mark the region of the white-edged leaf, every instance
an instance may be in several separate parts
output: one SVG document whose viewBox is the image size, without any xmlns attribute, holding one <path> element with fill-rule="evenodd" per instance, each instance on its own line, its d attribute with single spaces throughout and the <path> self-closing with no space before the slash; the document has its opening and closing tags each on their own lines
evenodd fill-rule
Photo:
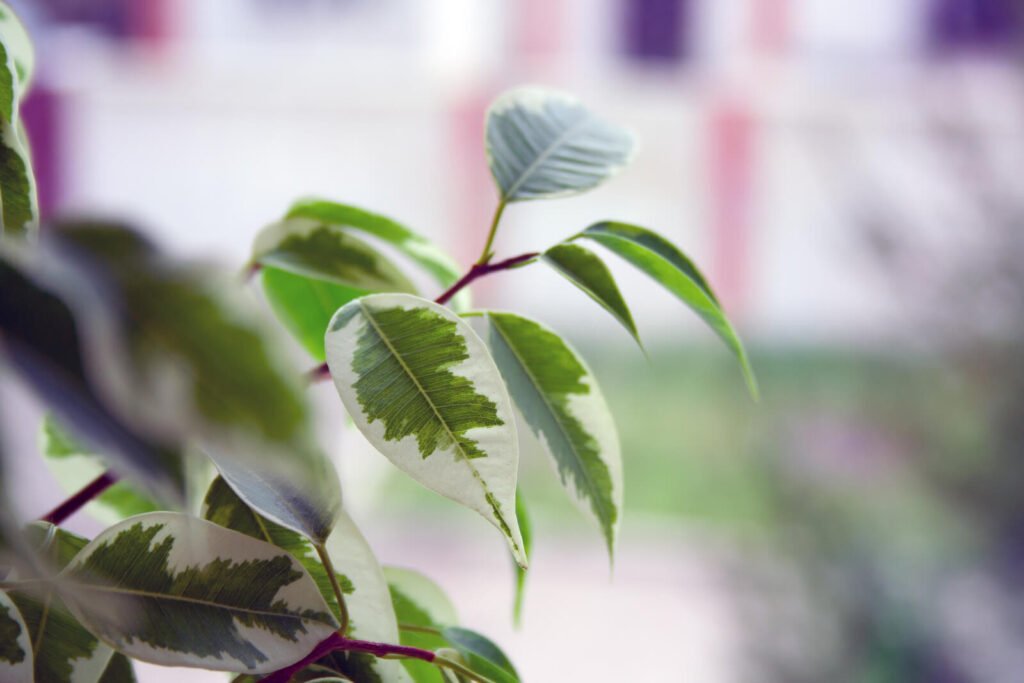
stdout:
<svg viewBox="0 0 1024 683">
<path fill-rule="evenodd" d="M 22 91 L 26 90 L 32 79 L 35 68 L 35 52 L 31 38 L 24 25 L 6 2 L 0 2 L 0 42 L 9 56 L 13 65 L 13 70 Z"/>
<path fill-rule="evenodd" d="M 19 608 L 31 635 L 36 680 L 57 683 L 97 683 L 103 675 L 114 653 L 108 645 L 100 641 L 83 626 L 74 617 L 52 586 L 44 585 L 32 591 L 13 591 L 9 594 Z M 52 568 L 63 569 L 87 543 L 86 539 L 45 523 L 36 523 L 27 528 L 26 534 L 32 544 Z"/>
<path fill-rule="evenodd" d="M 33 676 L 33 659 L 29 632 L 19 610 L 7 593 L 0 591 L 0 681 L 5 681 L 31 683 L 35 680 Z"/>
<path fill-rule="evenodd" d="M 294 557 L 277 547 L 206 521 L 177 513 L 159 512 L 136 516 L 107 529 L 80 551 L 60 576 L 74 582 L 72 591 L 64 593 L 72 610 L 92 632 L 123 653 L 140 660 L 170 666 L 182 666 L 248 673 L 268 673 L 298 661 L 339 626 L 312 579 Z"/>
<path fill-rule="evenodd" d="M 594 377 L 580 356 L 558 335 L 538 322 L 513 314 L 487 311 L 483 313 L 488 325 L 488 337 L 494 358 L 518 407 L 530 428 L 551 455 L 563 485 L 597 520 L 605 538 L 609 554 L 613 553 L 616 533 L 621 517 L 623 487 L 621 453 L 612 415 Z"/>
<path fill-rule="evenodd" d="M 396 644 L 400 636 L 388 586 L 381 568 L 371 548 L 350 517 L 343 510 L 334 529 L 326 544 L 326 549 L 337 571 L 350 582 L 352 589 L 346 600 L 351 620 L 350 635 L 358 639 Z M 345 658 L 344 672 L 355 680 L 372 680 L 375 674 L 380 683 L 407 683 L 410 679 L 400 662 L 380 659 L 356 653 L 348 653 Z"/>
<path fill-rule="evenodd" d="M 628 131 L 599 119 L 575 98 L 562 92 L 529 86 L 511 90 L 500 96 L 488 110 L 486 125 L 486 142 L 488 162 L 504 203 L 573 195 L 593 188 L 616 173 L 630 161 L 633 148 L 633 137 Z"/>
<path fill-rule="evenodd" d="M 758 386 L 744 346 L 703 275 L 689 258 L 665 238 L 645 228 L 623 223 L 605 221 L 590 226 L 576 237 L 594 240 L 626 260 L 660 284 L 700 316 L 722 340 L 738 359 L 751 396 L 756 400 L 758 396 Z"/>
<path fill-rule="evenodd" d="M 449 309 L 412 295 L 379 294 L 361 298 L 340 309 L 332 320 L 326 337 L 327 361 L 337 390 L 355 424 L 375 448 L 422 484 L 480 513 L 504 534 L 517 561 L 524 567 L 527 561 L 514 511 L 514 501 L 518 463 L 518 443 L 510 401 L 500 374 L 484 344 L 468 324 Z"/>
</svg>

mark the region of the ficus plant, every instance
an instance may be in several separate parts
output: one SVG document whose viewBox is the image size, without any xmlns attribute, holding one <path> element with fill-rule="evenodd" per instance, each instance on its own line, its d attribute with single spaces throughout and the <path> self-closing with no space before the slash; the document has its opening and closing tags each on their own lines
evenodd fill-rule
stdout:
<svg viewBox="0 0 1024 683">
<path fill-rule="evenodd" d="M 486 116 L 486 150 L 499 199 L 478 260 L 463 273 L 438 247 L 398 222 L 353 206 L 318 199 L 301 201 L 257 235 L 242 279 L 171 255 L 137 229 L 120 223 L 81 219 L 38 222 L 28 144 L 17 113 L 32 76 L 32 51 L 24 30 L 7 7 L 0 5 L 0 194 L 4 232 L 0 258 L 0 372 L 32 392 L 49 411 L 41 427 L 41 449 L 59 481 L 76 492 L 44 517 L 27 525 L 0 509 L 0 680 L 85 683 L 133 681 L 132 660 L 232 672 L 236 681 L 511 682 L 520 678 L 498 645 L 460 624 L 450 601 L 431 579 L 407 569 L 382 567 L 344 507 L 333 460 L 315 442 L 305 392 L 310 383 L 331 380 L 353 424 L 376 450 L 417 482 L 479 514 L 500 532 L 518 568 L 516 604 L 520 604 L 531 541 L 521 497 L 516 497 L 520 429 L 538 437 L 568 495 L 592 516 L 610 554 L 622 516 L 622 458 L 610 409 L 584 359 L 549 326 L 516 313 L 472 308 L 468 287 L 478 279 L 515 268 L 551 267 L 614 317 L 638 343 L 637 326 L 596 244 L 649 275 L 700 316 L 736 355 L 753 393 L 757 390 L 742 344 L 703 275 L 677 247 L 648 228 L 612 221 L 598 222 L 539 252 L 499 257 L 496 244 L 503 213 L 515 203 L 573 195 L 600 185 L 628 163 L 634 146 L 630 133 L 599 118 L 570 96 L 536 87 L 517 88 L 499 97 Z M 272 314 L 313 359 L 305 373 L 289 362 L 251 294 L 258 285 Z M 90 540 L 61 527 L 67 518 L 86 505 L 110 526 Z M 423 295 L 407 272 L 411 267 L 438 290 Z"/>
</svg>

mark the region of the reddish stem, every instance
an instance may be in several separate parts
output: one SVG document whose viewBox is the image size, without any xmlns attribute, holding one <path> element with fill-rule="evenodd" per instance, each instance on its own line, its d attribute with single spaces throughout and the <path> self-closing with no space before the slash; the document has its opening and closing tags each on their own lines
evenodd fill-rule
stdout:
<svg viewBox="0 0 1024 683">
<path fill-rule="evenodd" d="M 477 279 L 492 273 L 511 269 L 538 257 L 539 253 L 531 252 L 515 256 L 496 263 L 474 264 L 467 273 L 458 280 L 447 290 L 435 299 L 435 303 L 443 305 L 449 301 L 460 291 Z M 310 384 L 326 380 L 331 377 L 328 365 L 324 363 L 308 371 L 306 377 Z"/>
<path fill-rule="evenodd" d="M 69 517 L 118 481 L 117 475 L 109 470 L 102 474 L 40 519 L 55 525 L 59 525 Z"/>
<path fill-rule="evenodd" d="M 260 683 L 287 683 L 293 675 L 304 669 L 308 665 L 335 651 L 355 651 L 366 652 L 379 657 L 393 655 L 417 659 L 428 662 L 434 662 L 436 655 L 432 652 L 418 648 L 367 641 L 349 639 L 336 632 L 316 645 L 309 654 L 294 664 L 274 672 L 262 679 Z"/>
</svg>

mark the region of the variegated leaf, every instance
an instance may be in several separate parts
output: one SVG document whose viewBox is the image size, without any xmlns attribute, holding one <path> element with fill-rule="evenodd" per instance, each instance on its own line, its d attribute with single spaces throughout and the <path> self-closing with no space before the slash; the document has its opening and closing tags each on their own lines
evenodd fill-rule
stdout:
<svg viewBox="0 0 1024 683">
<path fill-rule="evenodd" d="M 3 235 L 23 236 L 35 229 L 38 223 L 38 212 L 35 183 L 28 143 L 18 115 L 20 101 L 26 94 L 34 66 L 34 53 L 30 39 L 24 27 L 15 14 L 6 3 L 0 3 L 0 210 Z"/>
<path fill-rule="evenodd" d="M 610 271 L 601 259 L 592 252 L 578 245 L 563 243 L 549 249 L 542 255 L 542 260 L 604 308 L 625 328 L 638 344 L 642 346 L 631 314 Z"/>
<path fill-rule="evenodd" d="M 113 655 L 113 650 L 81 625 L 52 586 L 45 585 L 34 591 L 13 591 L 9 594 L 21 611 L 31 635 L 36 680 L 57 683 L 99 683 Z M 28 528 L 27 535 L 39 554 L 48 561 L 51 567 L 62 570 L 89 541 L 83 538 L 48 524 L 36 523 Z"/>
<path fill-rule="evenodd" d="M 365 233 L 390 244 L 423 268 L 443 287 L 447 288 L 461 276 L 460 269 L 452 258 L 431 241 L 415 233 L 405 226 L 389 218 L 352 206 L 315 198 L 297 201 L 288 212 L 287 218 L 306 218 L 347 229 L 351 229 Z M 462 290 L 453 302 L 459 311 L 469 307 L 468 290 Z"/>
<path fill-rule="evenodd" d="M 206 521 L 176 513 L 158 512 L 134 517 L 104 531 L 76 556 L 60 576 L 74 582 L 74 591 L 66 594 L 73 610 L 91 631 L 123 653 L 138 659 L 168 666 L 186 666 L 246 673 L 268 673 L 297 661 L 339 627 L 313 580 L 294 557 L 277 547 Z"/>
<path fill-rule="evenodd" d="M 576 237 L 594 240 L 626 260 L 660 284 L 700 316 L 723 341 L 738 359 L 750 393 L 756 400 L 758 396 L 758 386 L 744 346 L 703 275 L 691 260 L 669 241 L 654 232 L 638 226 L 615 222 L 602 222 L 590 226 Z"/>
<path fill-rule="evenodd" d="M 26 90 L 32 79 L 35 68 L 35 53 L 31 39 L 24 25 L 12 10 L 7 2 L 0 2 L 0 42 L 9 56 L 19 85 L 22 90 Z"/>
<path fill-rule="evenodd" d="M 399 632 L 388 586 L 381 568 L 371 548 L 350 517 L 343 510 L 336 526 L 327 542 L 327 550 L 338 572 L 348 578 L 354 591 L 345 598 L 351 618 L 350 634 L 359 639 L 379 642 L 396 643 L 399 639 Z M 406 683 L 411 680 L 400 662 L 380 659 L 358 653 L 348 653 L 341 671 L 356 680 L 371 683 Z"/>
<path fill-rule="evenodd" d="M 356 425 L 376 448 L 420 483 L 480 513 L 504 534 L 518 562 L 525 567 L 526 557 L 513 508 L 518 464 L 518 443 L 509 399 L 502 378 L 482 341 L 465 322 L 448 309 L 415 296 L 382 294 L 361 298 L 340 309 L 331 322 L 326 338 L 327 358 L 336 389 Z"/>
<path fill-rule="evenodd" d="M 0 591 L 0 681 L 8 681 L 20 683 L 31 683 L 35 680 L 33 676 L 33 662 L 29 631 L 18 609 L 7 593 Z"/>
<path fill-rule="evenodd" d="M 328 322 L 336 310 L 356 297 L 372 292 L 415 292 L 414 286 L 385 256 L 341 226 L 305 217 L 292 217 L 269 226 L 257 236 L 254 244 L 252 262 L 261 266 L 263 288 L 277 316 L 315 358 L 324 360 L 323 338 Z"/>
<path fill-rule="evenodd" d="M 601 120 L 570 95 L 537 87 L 521 87 L 505 93 L 496 100 L 488 111 L 486 125 L 487 157 L 504 203 L 579 194 L 598 185 L 616 173 L 630 161 L 633 148 L 633 136 L 626 130 Z"/>
<path fill-rule="evenodd" d="M 596 518 L 604 535 L 610 555 L 613 551 L 622 508 L 622 468 L 620 448 L 611 413 L 592 374 L 577 353 L 554 332 L 537 322 L 509 313 L 485 312 L 490 344 L 496 362 L 517 405 L 531 430 L 540 440 L 552 457 L 563 484 Z"/>
<path fill-rule="evenodd" d="M 326 537 L 340 503 L 340 492 L 330 464 L 313 443 L 307 403 L 297 371 L 284 357 L 240 300 L 232 299 L 230 284 L 198 264 L 171 259 L 139 233 L 122 225 L 68 221 L 51 226 L 40 241 L 48 266 L 63 283 L 65 295 L 73 300 L 88 359 L 88 370 L 106 399 L 126 419 L 151 433 L 179 439 L 197 438 L 224 473 L 227 462 L 233 470 L 251 473 L 245 480 L 226 473 L 249 503 L 259 506 L 261 499 L 244 491 L 254 475 L 287 489 L 290 495 L 301 496 L 302 519 L 280 517 L 261 507 L 278 521 L 317 538 Z"/>
<path fill-rule="evenodd" d="M 40 268 L 29 270 L 0 254 L 0 290 L 5 294 L 0 299 L 0 334 L 4 341 L 0 349 L 9 365 L 74 435 L 92 450 L 103 453 L 111 466 L 123 476 L 130 477 L 162 500 L 178 503 L 184 499 L 185 480 L 181 457 L 175 439 L 169 442 L 147 435 L 117 414 L 101 396 L 87 370 L 78 326 L 68 306 L 51 291 L 53 284 L 41 279 Z"/>
<path fill-rule="evenodd" d="M 79 490 L 106 470 L 103 456 L 92 452 L 63 429 L 52 415 L 46 415 L 43 422 L 40 437 L 40 448 L 52 473 L 62 488 L 69 494 Z M 148 496 L 140 491 L 129 481 L 119 480 L 94 499 L 85 509 L 98 519 L 109 524 L 130 516 L 158 510 L 159 506 Z"/>
</svg>

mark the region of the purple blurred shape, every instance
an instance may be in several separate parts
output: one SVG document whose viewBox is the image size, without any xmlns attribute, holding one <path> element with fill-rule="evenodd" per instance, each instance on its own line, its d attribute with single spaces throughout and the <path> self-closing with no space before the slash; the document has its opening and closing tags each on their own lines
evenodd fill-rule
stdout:
<svg viewBox="0 0 1024 683">
<path fill-rule="evenodd" d="M 938 55 L 977 50 L 1003 52 L 1021 48 L 1024 34 L 1024 5 L 1018 0 L 933 0 L 929 20 L 929 44 L 933 52 Z"/>
<path fill-rule="evenodd" d="M 686 56 L 686 24 L 689 17 L 690 0 L 622 0 L 622 10 L 624 14 L 625 44 L 626 55 L 640 60 L 661 61 L 677 61 Z"/>
</svg>

